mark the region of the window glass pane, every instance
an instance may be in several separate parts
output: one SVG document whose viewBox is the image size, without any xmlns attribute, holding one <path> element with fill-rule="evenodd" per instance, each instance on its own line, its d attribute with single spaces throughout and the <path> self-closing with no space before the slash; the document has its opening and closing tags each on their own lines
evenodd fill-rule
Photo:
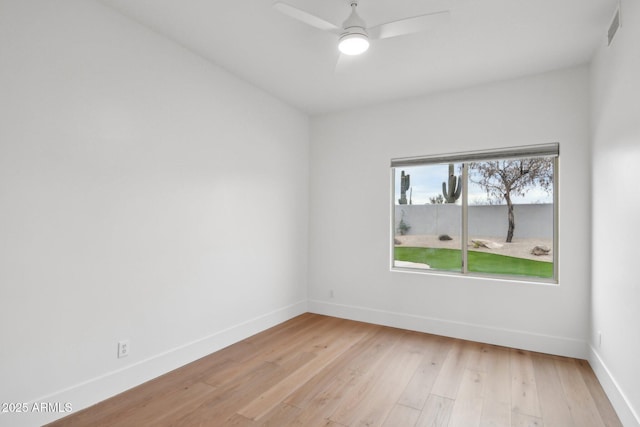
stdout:
<svg viewBox="0 0 640 427">
<path fill-rule="evenodd" d="M 468 272 L 483 273 L 540 278 L 553 278 L 554 204 L 553 186 L 554 174 L 554 159 L 550 157 L 538 157 L 526 159 L 509 159 L 468 163 Z"/>
<path fill-rule="evenodd" d="M 462 164 L 434 164 L 394 168 L 394 252 L 393 267 L 453 271 L 460 272 L 462 268 L 461 239 L 462 216 L 461 199 L 461 177 Z"/>
</svg>

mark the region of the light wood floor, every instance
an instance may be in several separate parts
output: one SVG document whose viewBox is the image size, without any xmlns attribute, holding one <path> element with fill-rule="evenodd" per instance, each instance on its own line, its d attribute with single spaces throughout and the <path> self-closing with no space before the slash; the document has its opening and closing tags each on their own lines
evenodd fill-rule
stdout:
<svg viewBox="0 0 640 427">
<path fill-rule="evenodd" d="M 311 314 L 305 314 L 57 422 L 52 426 L 290 426 L 524 426 L 553 427 L 622 426 L 587 361 L 552 356 Z"/>
</svg>

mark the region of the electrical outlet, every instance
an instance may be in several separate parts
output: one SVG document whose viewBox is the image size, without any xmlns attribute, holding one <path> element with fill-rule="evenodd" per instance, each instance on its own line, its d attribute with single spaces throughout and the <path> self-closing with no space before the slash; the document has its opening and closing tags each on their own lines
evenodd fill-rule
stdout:
<svg viewBox="0 0 640 427">
<path fill-rule="evenodd" d="M 334 291 L 332 288 L 330 291 L 330 298 L 334 298 Z"/>
<path fill-rule="evenodd" d="M 123 340 L 118 342 L 118 358 L 121 358 L 126 357 L 129 355 L 130 347 L 129 340 Z"/>
</svg>

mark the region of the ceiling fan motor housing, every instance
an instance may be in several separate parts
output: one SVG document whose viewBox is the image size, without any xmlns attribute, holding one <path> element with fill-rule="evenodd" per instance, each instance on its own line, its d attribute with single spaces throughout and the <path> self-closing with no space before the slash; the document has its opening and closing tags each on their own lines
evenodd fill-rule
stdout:
<svg viewBox="0 0 640 427">
<path fill-rule="evenodd" d="M 369 45 L 368 39 L 369 37 L 366 28 L 366 24 L 356 12 L 357 1 L 351 1 L 352 12 L 343 25 L 343 30 L 339 37 L 339 49 L 344 53 L 353 55 L 354 54 L 359 54 L 367 50 Z"/>
</svg>

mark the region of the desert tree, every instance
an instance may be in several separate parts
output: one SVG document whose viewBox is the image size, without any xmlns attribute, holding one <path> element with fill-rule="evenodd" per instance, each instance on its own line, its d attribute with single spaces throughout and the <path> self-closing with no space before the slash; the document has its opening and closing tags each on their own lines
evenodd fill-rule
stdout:
<svg viewBox="0 0 640 427">
<path fill-rule="evenodd" d="M 553 159 L 548 157 L 539 157 L 528 159 L 511 159 L 469 163 L 469 181 L 477 184 L 485 190 L 488 198 L 499 202 L 506 201 L 508 216 L 508 226 L 506 242 L 511 243 L 513 238 L 515 227 L 515 220 L 514 207 L 512 198 L 518 196 L 525 196 L 532 188 L 540 188 L 550 193 L 553 187 Z"/>
</svg>

